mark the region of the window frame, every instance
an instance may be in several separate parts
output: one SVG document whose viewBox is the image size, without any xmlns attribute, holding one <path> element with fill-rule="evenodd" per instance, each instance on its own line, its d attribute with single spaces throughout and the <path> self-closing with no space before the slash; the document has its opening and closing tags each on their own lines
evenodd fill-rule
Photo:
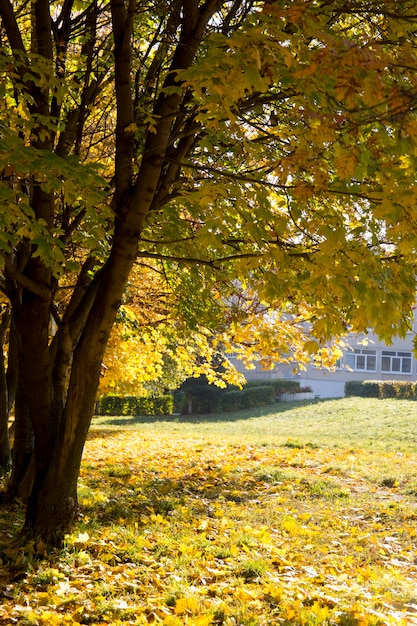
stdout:
<svg viewBox="0 0 417 626">
<path fill-rule="evenodd" d="M 391 374 L 408 376 L 412 376 L 413 372 L 413 357 L 411 352 L 404 350 L 381 350 L 381 373 L 387 374 Z M 384 369 L 384 359 L 389 359 L 390 365 L 390 369 Z M 399 360 L 399 365 L 400 369 L 393 369 L 394 360 Z M 409 371 L 404 371 L 403 368 L 405 362 L 409 362 Z"/>
<path fill-rule="evenodd" d="M 357 372 L 366 373 L 373 372 L 371 373 L 377 372 L 377 349 L 361 348 L 352 348 L 351 350 L 345 353 L 344 358 L 346 368 Z M 374 368 L 367 367 L 368 361 L 372 356 L 374 360 Z M 364 367 L 358 367 L 358 357 L 364 358 Z M 346 361 L 350 357 L 354 357 L 354 367 Z"/>
</svg>

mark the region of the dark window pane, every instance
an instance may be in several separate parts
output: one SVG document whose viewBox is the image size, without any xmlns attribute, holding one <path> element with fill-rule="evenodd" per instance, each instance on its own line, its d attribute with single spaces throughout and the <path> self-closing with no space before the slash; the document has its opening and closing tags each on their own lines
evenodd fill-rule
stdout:
<svg viewBox="0 0 417 626">
<path fill-rule="evenodd" d="M 357 358 L 357 369 L 362 370 L 366 369 L 365 368 L 365 357 L 362 355 L 358 355 Z"/>
<path fill-rule="evenodd" d="M 411 373 L 411 359 L 407 359 L 405 358 L 403 359 L 402 360 L 402 372 L 405 373 Z"/>
<path fill-rule="evenodd" d="M 367 368 L 365 368 L 369 371 L 375 371 L 376 369 L 376 357 L 374 356 L 368 356 L 367 361 Z"/>
<path fill-rule="evenodd" d="M 388 357 L 384 357 L 383 355 L 381 362 L 381 370 L 384 371 L 388 372 L 390 371 L 391 359 Z"/>
<path fill-rule="evenodd" d="M 400 372 L 401 370 L 401 359 L 396 357 L 392 359 L 392 371 L 395 372 Z"/>
</svg>

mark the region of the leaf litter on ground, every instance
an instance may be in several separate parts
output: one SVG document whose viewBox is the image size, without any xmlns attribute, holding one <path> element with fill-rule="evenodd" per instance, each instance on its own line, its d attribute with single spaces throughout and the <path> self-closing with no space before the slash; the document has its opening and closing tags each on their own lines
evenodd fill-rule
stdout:
<svg viewBox="0 0 417 626">
<path fill-rule="evenodd" d="M 257 626 L 280 624 L 362 626 L 417 624 L 417 454 L 287 445 L 277 446 L 213 442 L 190 436 L 132 431 L 93 432 L 87 443 L 80 480 L 80 502 L 83 514 L 73 532 L 66 537 L 63 549 L 49 554 L 42 542 L 21 545 L 16 541 L 22 520 L 22 509 L 17 504 L 2 512 L 0 522 L 2 541 L 0 557 L 0 624 L 39 625 L 69 624 L 112 625 L 130 624 Z"/>
</svg>

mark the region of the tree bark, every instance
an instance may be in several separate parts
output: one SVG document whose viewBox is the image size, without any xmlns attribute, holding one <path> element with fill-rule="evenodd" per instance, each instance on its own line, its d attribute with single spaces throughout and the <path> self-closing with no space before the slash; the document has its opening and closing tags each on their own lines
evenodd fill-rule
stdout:
<svg viewBox="0 0 417 626">
<path fill-rule="evenodd" d="M 7 494 L 8 500 L 12 500 L 17 497 L 25 501 L 27 500 L 30 493 L 33 482 L 34 466 L 34 437 L 32 424 L 30 419 L 29 408 L 28 404 L 25 398 L 23 386 L 20 386 L 17 391 L 15 403 L 15 414 L 13 444 L 12 455 L 12 472 L 8 486 Z"/>
<path fill-rule="evenodd" d="M 25 529 L 32 534 L 39 535 L 49 543 L 58 543 L 63 533 L 71 524 L 78 512 L 77 483 L 84 446 L 94 410 L 103 357 L 109 336 L 135 256 L 132 242 L 132 249 L 125 247 L 125 254 L 112 254 L 102 271 L 96 295 L 80 337 L 74 350 L 65 404 L 55 397 L 55 402 L 50 408 L 50 423 L 56 424 L 54 436 L 48 437 L 39 442 L 35 431 L 35 476 L 26 512 Z M 86 291 L 86 299 L 90 295 Z"/>
<path fill-rule="evenodd" d="M 0 469 L 7 469 L 10 464 L 11 459 L 10 450 L 8 426 L 9 412 L 9 406 L 5 359 L 4 348 L 6 335 L 10 325 L 10 310 L 8 306 L 2 313 L 0 323 Z"/>
</svg>

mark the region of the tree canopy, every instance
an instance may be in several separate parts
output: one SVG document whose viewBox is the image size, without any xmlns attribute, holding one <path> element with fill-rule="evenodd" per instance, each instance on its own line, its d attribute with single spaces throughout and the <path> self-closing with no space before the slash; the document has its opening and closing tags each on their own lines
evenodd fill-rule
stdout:
<svg viewBox="0 0 417 626">
<path fill-rule="evenodd" d="M 235 349 L 247 357 L 275 359 L 314 354 L 327 360 L 326 342 L 351 330 L 361 332 L 372 326 L 384 341 L 407 331 L 415 295 L 415 253 L 417 238 L 415 163 L 417 156 L 416 41 L 417 16 L 413 2 L 366 3 L 358 1 L 173 0 L 155 3 L 144 0 L 32 0 L 0 0 L 2 49 L 0 55 L 1 287 L 12 309 L 12 329 L 18 345 L 18 381 L 16 395 L 16 432 L 24 447 L 15 446 L 12 485 L 17 489 L 32 457 L 35 469 L 25 526 L 50 538 L 76 511 L 76 479 L 91 417 L 105 348 L 132 269 L 152 288 L 141 295 L 143 316 L 152 303 L 151 326 L 162 314 L 175 332 L 208 338 L 224 351 Z"/>
</svg>

